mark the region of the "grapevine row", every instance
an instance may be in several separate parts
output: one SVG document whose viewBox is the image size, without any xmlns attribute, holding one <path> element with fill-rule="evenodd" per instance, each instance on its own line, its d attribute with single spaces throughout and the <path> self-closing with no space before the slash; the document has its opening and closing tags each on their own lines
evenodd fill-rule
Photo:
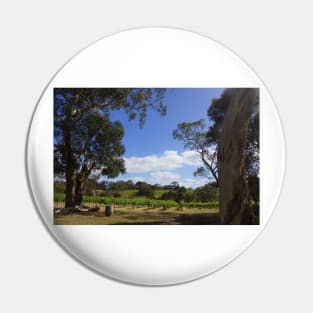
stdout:
<svg viewBox="0 0 313 313">
<path fill-rule="evenodd" d="M 162 207 L 165 208 L 174 207 L 178 207 L 178 202 L 171 200 L 154 200 L 145 198 L 141 199 L 136 198 L 136 199 L 117 198 L 113 197 L 93 196 L 83 196 L 83 203 L 93 203 L 107 205 L 114 205 L 137 206 L 146 206 L 152 208 Z M 187 208 L 209 208 L 218 207 L 218 202 L 213 201 L 211 202 L 185 202 L 181 201 L 181 206 Z M 54 202 L 65 202 L 65 195 L 57 192 L 54 196 Z"/>
</svg>

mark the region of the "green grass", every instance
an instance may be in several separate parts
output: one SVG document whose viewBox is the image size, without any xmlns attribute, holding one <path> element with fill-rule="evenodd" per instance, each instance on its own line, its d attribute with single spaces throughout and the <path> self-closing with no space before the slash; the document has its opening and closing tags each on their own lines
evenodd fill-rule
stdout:
<svg viewBox="0 0 313 313">
<path fill-rule="evenodd" d="M 139 190 L 124 190 L 120 192 L 117 193 L 121 194 L 122 198 L 132 198 L 136 197 L 136 195 L 138 191 Z"/>
<path fill-rule="evenodd" d="M 156 189 L 154 192 L 154 194 L 155 198 L 159 198 L 164 194 L 168 192 L 170 190 L 162 189 Z"/>
<path fill-rule="evenodd" d="M 124 224 L 164 224 L 168 225 L 181 224 L 218 224 L 219 218 L 218 202 L 182 202 L 180 208 L 177 202 L 170 200 L 155 200 L 144 197 L 136 197 L 136 190 L 126 190 L 120 198 L 96 196 L 83 196 L 83 204 L 89 207 L 95 207 L 96 205 L 100 207 L 100 211 L 96 213 L 84 213 L 64 215 L 55 215 L 54 223 L 61 225 L 85 225 Z M 54 208 L 64 208 L 65 194 L 54 194 Z M 115 207 L 113 216 L 109 217 L 104 217 L 104 209 L 106 205 L 112 205 Z"/>
<path fill-rule="evenodd" d="M 165 210 L 162 208 L 151 209 L 153 208 L 138 207 L 134 208 L 130 207 L 114 207 L 114 214 L 110 217 L 106 217 L 104 214 L 104 207 L 101 207 L 100 211 L 95 213 L 85 213 L 62 215 L 55 215 L 54 220 L 54 224 L 59 225 L 139 225 L 194 225 L 215 224 L 219 224 L 219 212 L 217 208 L 203 209 L 185 209 L 181 210 L 173 207 Z"/>
</svg>

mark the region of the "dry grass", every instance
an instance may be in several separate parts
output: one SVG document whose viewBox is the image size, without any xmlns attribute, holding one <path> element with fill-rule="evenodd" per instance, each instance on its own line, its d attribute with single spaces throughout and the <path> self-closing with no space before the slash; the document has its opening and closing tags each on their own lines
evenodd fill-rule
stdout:
<svg viewBox="0 0 313 313">
<path fill-rule="evenodd" d="M 54 224 L 59 225 L 136 225 L 194 225 L 215 224 L 219 224 L 219 212 L 217 208 L 203 209 L 198 209 L 184 208 L 186 209 L 170 208 L 165 210 L 161 208 L 150 209 L 145 207 L 115 207 L 113 216 L 107 218 L 104 214 L 104 207 L 101 207 L 98 213 L 79 213 L 63 215 L 55 215 Z"/>
</svg>

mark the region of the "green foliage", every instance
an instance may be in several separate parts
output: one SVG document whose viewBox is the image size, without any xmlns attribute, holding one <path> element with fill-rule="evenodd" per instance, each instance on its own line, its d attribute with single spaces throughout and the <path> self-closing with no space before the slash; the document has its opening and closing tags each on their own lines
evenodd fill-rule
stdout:
<svg viewBox="0 0 313 313">
<path fill-rule="evenodd" d="M 140 196 L 144 196 L 150 198 L 154 197 L 154 190 L 152 186 L 147 183 L 143 182 L 139 182 L 139 183 L 135 185 L 137 185 L 138 189 L 137 195 Z"/>
<path fill-rule="evenodd" d="M 137 207 L 145 206 L 149 208 L 164 208 L 177 207 L 178 205 L 176 201 L 172 200 L 155 200 L 144 198 L 135 198 L 131 199 L 110 197 L 94 196 L 83 196 L 83 203 L 91 203 L 107 205 L 111 205 L 132 206 Z M 181 206 L 185 208 L 196 208 L 201 209 L 210 208 L 214 208 L 218 207 L 218 201 L 200 202 L 186 202 L 182 201 Z M 54 202 L 65 202 L 65 194 L 55 193 L 54 196 Z"/>
<path fill-rule="evenodd" d="M 205 184 L 207 185 L 198 188 L 194 190 L 193 195 L 193 200 L 198 202 L 217 201 L 218 201 L 218 194 L 219 196 L 218 188 L 215 187 L 214 184 Z"/>
<path fill-rule="evenodd" d="M 207 127 L 204 119 L 202 119 L 192 122 L 183 122 L 177 125 L 177 128 L 173 132 L 173 138 L 177 140 L 182 141 L 185 149 L 190 149 L 197 152 L 204 166 L 199 167 L 194 173 L 195 176 L 206 177 L 210 182 L 213 178 L 216 182 L 218 181 L 217 166 L 217 154 L 216 145 L 209 143 L 207 135 Z"/>
<path fill-rule="evenodd" d="M 178 183 L 174 184 L 173 182 L 172 185 L 172 190 L 169 191 L 161 196 L 161 199 L 166 200 L 173 200 L 178 203 L 178 204 L 180 207 L 185 199 L 185 196 L 187 189 L 184 187 L 178 185 Z"/>
<path fill-rule="evenodd" d="M 200 146 L 205 145 L 206 145 L 206 135 L 204 131 L 206 127 L 204 118 L 193 122 L 183 122 L 177 125 L 177 130 L 176 128 L 173 132 L 173 138 L 180 141 L 183 141 L 185 149 L 198 150 Z"/>
<path fill-rule="evenodd" d="M 167 192 L 163 193 L 160 197 L 160 199 L 165 200 L 173 200 L 177 202 L 178 203 L 184 202 L 184 204 L 187 204 L 193 202 L 202 202 L 200 203 L 214 202 L 218 201 L 218 189 L 215 184 L 216 183 L 210 183 L 200 187 L 199 187 L 193 190 L 191 189 L 187 189 L 183 187 L 177 186 L 173 189 L 172 189 Z"/>
<path fill-rule="evenodd" d="M 166 107 L 163 103 L 165 89 L 161 88 L 156 89 L 146 88 L 54 88 L 54 174 L 66 179 L 66 202 L 69 207 L 80 202 L 84 189 L 84 183 L 96 170 L 109 178 L 113 178 L 126 171 L 123 156 L 125 149 L 121 141 L 125 133 L 120 121 L 110 122 L 110 115 L 113 110 L 124 110 L 130 120 L 138 117 L 139 125 L 143 127 L 147 114 L 148 108 L 152 107 L 162 115 L 166 115 Z M 75 189 L 75 197 L 72 196 Z"/>
<path fill-rule="evenodd" d="M 227 110 L 232 103 L 232 95 L 236 89 L 228 88 L 221 94 L 220 98 L 213 99 L 211 104 L 208 109 L 208 117 L 211 124 L 206 135 L 208 144 L 214 144 L 219 145 L 219 139 L 222 128 L 225 115 Z M 245 170 L 248 175 L 257 175 L 259 171 L 259 104 L 259 100 L 255 104 L 253 109 L 254 109 L 249 119 L 249 123 L 246 143 L 245 152 Z"/>
<path fill-rule="evenodd" d="M 208 144 L 218 144 L 219 142 L 219 138 L 223 121 L 224 121 L 224 117 L 230 103 L 232 94 L 231 89 L 225 89 L 219 98 L 216 98 L 212 99 L 211 105 L 209 106 L 208 111 L 208 116 L 210 123 L 211 124 L 207 133 L 207 136 Z"/>
<path fill-rule="evenodd" d="M 105 182 L 99 183 L 107 190 L 114 190 L 119 192 L 129 190 L 133 190 L 137 188 L 132 180 L 125 181 L 121 180 L 114 182 Z"/>
<path fill-rule="evenodd" d="M 260 198 L 260 180 L 258 176 L 256 175 L 251 174 L 249 177 L 248 182 L 249 187 L 251 195 L 252 198 L 255 204 L 259 204 Z"/>
<path fill-rule="evenodd" d="M 208 109 L 208 113 L 209 127 L 207 127 L 203 119 L 192 122 L 181 122 L 173 132 L 174 139 L 182 141 L 185 149 L 190 149 L 197 152 L 202 161 L 203 165 L 194 172 L 194 175 L 207 178 L 211 184 L 213 180 L 217 187 L 219 183 L 218 176 L 218 161 L 217 163 L 218 148 L 220 144 L 220 136 L 222 129 L 225 115 L 228 109 L 233 103 L 232 99 L 235 89 L 227 88 L 223 92 L 219 98 L 213 99 Z M 250 194 L 255 202 L 258 202 L 259 194 L 259 189 L 257 177 L 259 173 L 259 98 L 253 106 L 253 111 L 249 118 L 245 151 L 245 175 L 249 180 Z M 196 189 L 194 193 L 185 195 L 185 200 L 191 201 L 196 199 L 198 201 L 207 201 L 213 199 L 217 199 L 218 195 L 217 189 L 213 188 L 208 188 L 204 186 Z M 173 199 L 174 193 L 169 193 L 163 197 Z"/>
<path fill-rule="evenodd" d="M 55 155 L 55 163 L 58 164 L 56 171 L 62 169 L 66 170 L 69 162 L 69 148 L 73 157 L 71 164 L 72 168 L 82 172 L 83 176 L 92 170 L 101 169 L 103 174 L 109 177 L 115 177 L 120 173 L 125 173 L 124 159 L 120 157 L 126 152 L 124 146 L 121 142 L 124 135 L 124 129 L 119 121 L 111 122 L 107 116 L 95 111 L 88 111 L 77 120 L 66 123 L 65 121 L 60 128 L 54 127 L 61 132 L 53 147 L 60 153 Z M 68 123 L 71 123 L 70 142 L 66 143 L 63 137 L 62 127 L 66 128 Z M 61 120 L 59 123 L 62 124 Z"/>
<path fill-rule="evenodd" d="M 259 153 L 260 137 L 259 139 L 260 134 L 259 129 L 260 129 L 259 120 L 259 113 L 258 111 L 254 113 L 253 113 L 250 119 L 247 134 L 247 139 L 245 153 L 245 165 L 248 175 L 253 177 L 258 176 L 259 172 Z"/>
</svg>

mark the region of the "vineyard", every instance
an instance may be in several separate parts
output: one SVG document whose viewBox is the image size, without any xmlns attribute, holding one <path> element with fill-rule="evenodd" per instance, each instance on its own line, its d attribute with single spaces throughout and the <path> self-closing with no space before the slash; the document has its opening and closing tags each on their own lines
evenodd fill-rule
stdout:
<svg viewBox="0 0 313 313">
<path fill-rule="evenodd" d="M 165 209 L 179 207 L 185 208 L 202 209 L 217 208 L 219 203 L 215 201 L 207 202 L 187 202 L 181 201 L 179 205 L 176 201 L 170 200 L 157 200 L 145 198 L 146 197 L 129 199 L 125 198 L 106 197 L 100 196 L 83 196 L 83 203 L 87 203 L 95 205 L 108 205 L 132 207 L 145 207 L 153 209 L 154 208 L 160 208 Z M 54 202 L 57 207 L 63 206 L 65 199 L 65 195 L 61 193 L 55 193 L 54 196 Z"/>
</svg>

